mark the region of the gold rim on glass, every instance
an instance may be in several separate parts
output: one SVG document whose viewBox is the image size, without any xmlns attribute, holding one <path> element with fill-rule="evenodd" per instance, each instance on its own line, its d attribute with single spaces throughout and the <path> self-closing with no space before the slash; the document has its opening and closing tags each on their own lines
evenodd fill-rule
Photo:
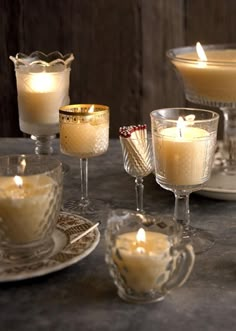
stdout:
<svg viewBox="0 0 236 331">
<path fill-rule="evenodd" d="M 84 116 L 88 116 L 91 115 L 96 112 L 97 113 L 104 113 L 109 111 L 109 107 L 105 105 L 97 104 L 72 104 L 74 105 L 69 105 L 63 106 L 59 108 L 59 114 L 66 115 Z"/>
</svg>

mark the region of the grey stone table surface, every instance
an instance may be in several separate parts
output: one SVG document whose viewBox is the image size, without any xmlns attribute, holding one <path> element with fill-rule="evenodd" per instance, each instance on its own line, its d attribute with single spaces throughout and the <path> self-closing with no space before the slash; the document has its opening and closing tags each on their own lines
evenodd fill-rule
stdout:
<svg viewBox="0 0 236 331">
<path fill-rule="evenodd" d="M 106 224 L 106 217 L 102 218 L 101 233 L 101 239 L 95 250 L 88 256 L 76 264 L 63 270 L 33 279 L 0 284 L 0 331 L 55 330 L 59 331 L 90 330 L 102 331 L 107 330 L 119 331 L 124 330 L 156 330 L 160 331 L 165 330 L 204 330 L 209 331 L 222 330 L 236 330 L 236 201 L 229 201 L 213 200 L 193 193 L 190 198 L 191 218 L 192 224 L 209 230 L 216 237 L 216 243 L 209 251 L 203 254 L 197 255 L 195 265 L 190 277 L 184 286 L 170 293 L 162 302 L 144 305 L 126 303 L 117 296 L 116 289 L 110 276 L 104 260 L 105 245 L 104 240 L 104 231 Z M 134 179 L 125 173 L 122 161 L 121 148 L 118 140 L 111 140 L 108 152 L 101 156 L 89 160 L 89 191 L 91 198 L 99 197 L 108 203 L 111 208 L 126 208 L 135 209 Z M 146 208 L 160 214 L 173 214 L 174 199 L 173 194 L 160 188 L 156 183 L 154 177 L 151 175 L 145 178 L 145 194 L 144 199 Z M 79 197 L 79 159 L 60 155 L 58 139 L 54 144 L 56 156 L 60 158 L 70 166 L 70 171 L 65 178 L 64 187 L 64 199 Z M 34 145 L 30 139 L 24 138 L 0 138 L 0 154 L 33 153 Z"/>
</svg>

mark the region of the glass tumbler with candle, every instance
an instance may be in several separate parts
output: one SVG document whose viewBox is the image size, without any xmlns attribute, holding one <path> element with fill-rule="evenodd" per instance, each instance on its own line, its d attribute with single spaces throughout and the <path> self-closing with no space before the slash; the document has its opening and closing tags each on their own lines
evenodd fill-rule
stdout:
<svg viewBox="0 0 236 331">
<path fill-rule="evenodd" d="M 210 178 L 216 142 L 219 115 L 213 111 L 207 110 L 187 108 L 166 108 L 151 111 L 153 148 L 156 182 L 165 189 L 173 191 L 175 195 L 175 203 L 174 218 L 183 225 L 184 229 L 183 236 L 192 240 L 195 253 L 199 253 L 204 251 L 211 247 L 214 242 L 212 235 L 205 231 L 190 226 L 189 196 L 191 192 L 199 190 Z"/>
<path fill-rule="evenodd" d="M 77 104 L 73 105 L 68 105 L 60 108 L 59 112 L 60 120 L 60 143 L 61 153 L 79 158 L 80 162 L 81 194 L 80 200 L 76 199 L 72 199 L 65 202 L 64 207 L 66 209 L 73 210 L 84 215 L 91 215 L 96 213 L 106 205 L 100 200 L 96 199 L 91 202 L 88 195 L 88 159 L 102 155 L 107 151 L 109 143 L 109 107 L 104 105 L 90 104 Z"/>
<path fill-rule="evenodd" d="M 126 210 L 112 210 L 109 216 L 107 226 L 105 233 L 106 249 L 105 260 L 108 265 L 110 273 L 118 290 L 118 295 L 124 300 L 135 303 L 148 303 L 163 300 L 167 293 L 178 287 L 182 286 L 189 276 L 193 267 L 194 261 L 194 252 L 191 244 L 181 240 L 181 226 L 169 217 L 158 217 L 148 214 L 148 222 L 146 222 L 146 215 L 134 211 Z"/>
<path fill-rule="evenodd" d="M 43 155 L 12 155 L 0 157 L 0 249 L 3 262 L 19 264 L 36 262 L 48 255 L 52 251 L 54 244 L 52 237 L 53 231 L 55 230 L 57 218 L 60 210 L 62 191 L 62 166 L 60 161 L 49 156 Z"/>
<path fill-rule="evenodd" d="M 20 129 L 23 132 L 30 135 L 35 142 L 35 154 L 53 154 L 52 142 L 59 130 L 59 116 L 58 111 L 59 107 L 69 103 L 69 84 L 71 63 L 74 58 L 73 54 L 69 54 L 63 55 L 59 52 L 53 52 L 47 55 L 41 52 L 37 51 L 27 55 L 18 52 L 15 57 L 9 56 L 15 66 L 16 81 L 18 98 L 19 119 Z"/>
<path fill-rule="evenodd" d="M 135 178 L 136 204 L 136 210 L 139 212 L 144 213 L 143 200 L 144 187 L 143 182 L 143 178 L 150 174 L 153 170 L 152 147 L 151 141 L 147 135 L 146 125 L 133 125 L 127 126 L 120 127 L 119 132 L 120 144 L 121 142 L 124 165 L 124 168 L 127 173 Z"/>
<path fill-rule="evenodd" d="M 220 184 L 223 188 L 235 191 L 236 188 L 235 181 L 232 181 L 232 176 L 236 176 L 236 44 L 201 45 L 199 42 L 195 46 L 170 49 L 166 54 L 173 65 L 183 85 L 186 99 L 191 102 L 208 106 L 217 107 L 222 111 L 224 119 L 224 126 L 223 145 L 222 152 L 223 156 L 221 164 L 214 168 L 212 173 L 212 177 L 208 183 L 208 187 L 214 191 L 219 189 Z"/>
</svg>

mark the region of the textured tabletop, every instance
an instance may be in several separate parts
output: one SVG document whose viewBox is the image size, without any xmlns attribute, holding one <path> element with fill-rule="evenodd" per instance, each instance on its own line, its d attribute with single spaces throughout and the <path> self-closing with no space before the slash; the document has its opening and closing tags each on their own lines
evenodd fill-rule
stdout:
<svg viewBox="0 0 236 331">
<path fill-rule="evenodd" d="M 90 330 L 102 331 L 107 330 L 119 331 L 124 330 L 133 330 L 137 331 L 146 330 L 168 330 L 215 331 L 236 330 L 236 202 L 209 199 L 193 193 L 190 197 L 191 219 L 192 224 L 209 230 L 216 237 L 216 244 L 207 252 L 197 256 L 194 268 L 190 277 L 184 286 L 171 292 L 162 302 L 143 305 L 130 304 L 122 301 L 118 296 L 104 260 L 104 231 L 106 224 L 106 216 L 102 217 L 101 234 L 100 242 L 94 251 L 88 256 L 76 264 L 58 272 L 29 280 L 0 284 L 0 331 L 55 330 L 59 331 Z M 135 208 L 134 179 L 124 172 L 120 145 L 118 140 L 111 140 L 108 152 L 102 156 L 89 160 L 89 193 L 91 198 L 98 197 L 108 203 L 111 208 Z M 151 175 L 144 179 L 145 193 L 144 200 L 146 208 L 161 214 L 173 214 L 174 198 L 173 194 L 162 189 L 156 184 L 154 177 Z M 64 200 L 79 196 L 79 159 L 60 155 L 57 140 L 55 146 L 55 151 L 60 158 L 70 166 L 70 171 L 65 178 L 64 189 Z M 0 138 L 0 154 L 27 153 L 33 153 L 34 145 L 30 139 L 16 138 Z"/>
</svg>

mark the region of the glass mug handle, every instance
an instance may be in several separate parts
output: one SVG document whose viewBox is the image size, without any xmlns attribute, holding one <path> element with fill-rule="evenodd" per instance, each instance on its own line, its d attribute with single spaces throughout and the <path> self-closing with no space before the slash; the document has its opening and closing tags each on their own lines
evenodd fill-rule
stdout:
<svg viewBox="0 0 236 331">
<path fill-rule="evenodd" d="M 191 244 L 183 244 L 185 245 L 181 245 L 176 248 L 174 248 L 174 253 L 176 253 L 176 257 L 175 257 L 178 262 L 176 263 L 178 263 L 174 272 L 173 278 L 170 279 L 165 286 L 165 290 L 169 291 L 174 288 L 179 287 L 181 287 L 187 280 L 192 270 L 194 263 L 195 259 L 195 255 L 192 247 Z"/>
</svg>

